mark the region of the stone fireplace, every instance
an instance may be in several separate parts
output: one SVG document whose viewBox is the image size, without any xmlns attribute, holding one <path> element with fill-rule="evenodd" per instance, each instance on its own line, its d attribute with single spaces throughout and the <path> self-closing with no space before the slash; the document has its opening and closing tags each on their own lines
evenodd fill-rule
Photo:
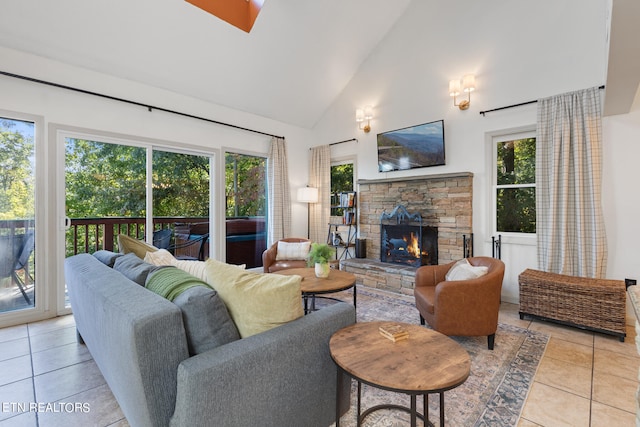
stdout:
<svg viewBox="0 0 640 427">
<path fill-rule="evenodd" d="M 430 227 L 437 232 L 436 258 L 434 264 L 444 264 L 463 258 L 465 235 L 468 240 L 472 233 L 472 216 L 473 174 L 468 172 L 413 177 L 395 178 L 358 181 L 358 231 L 360 239 L 365 239 L 367 258 L 343 260 L 341 264 L 344 270 L 354 273 L 357 277 L 357 284 L 409 294 L 413 293 L 416 266 L 381 262 L 382 235 L 381 218 L 384 212 L 390 213 L 399 205 L 404 206 L 408 212 L 420 214 L 423 227 Z"/>
</svg>

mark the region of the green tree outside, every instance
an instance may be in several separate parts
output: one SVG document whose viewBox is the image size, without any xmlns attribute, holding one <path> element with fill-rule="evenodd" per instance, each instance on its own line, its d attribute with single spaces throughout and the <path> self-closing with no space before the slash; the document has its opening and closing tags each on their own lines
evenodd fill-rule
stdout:
<svg viewBox="0 0 640 427">
<path fill-rule="evenodd" d="M 535 187 L 530 185 L 535 183 L 535 163 L 536 141 L 535 137 L 497 143 L 497 232 L 506 232 L 535 233 L 536 229 Z M 505 188 L 499 186 L 510 186 Z"/>
<path fill-rule="evenodd" d="M 0 119 L 0 168 L 2 172 L 0 176 L 0 220 L 27 219 L 33 219 L 35 215 L 35 168 L 34 123 L 5 119 Z"/>
<path fill-rule="evenodd" d="M 342 192 L 348 192 L 353 191 L 354 169 L 353 162 L 331 166 L 331 186 L 332 200 L 331 204 L 336 205 L 340 203 L 336 195 Z M 343 208 L 331 208 L 331 216 L 341 216 L 345 213 Z"/>
<path fill-rule="evenodd" d="M 266 210 L 266 159 L 261 157 L 247 155 L 234 153 L 227 153 L 225 157 L 225 185 L 226 217 L 259 216 L 265 216 Z"/>
</svg>

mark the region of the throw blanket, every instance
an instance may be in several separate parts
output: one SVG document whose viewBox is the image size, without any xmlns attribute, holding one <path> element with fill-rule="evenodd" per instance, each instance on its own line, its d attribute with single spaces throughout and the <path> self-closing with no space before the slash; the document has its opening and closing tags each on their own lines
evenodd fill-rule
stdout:
<svg viewBox="0 0 640 427">
<path fill-rule="evenodd" d="M 171 301 L 172 301 L 183 292 L 190 288 L 197 286 L 211 287 L 208 284 L 182 270 L 175 267 L 165 267 L 158 270 L 151 274 L 146 282 L 145 287 L 151 291 Z"/>
</svg>

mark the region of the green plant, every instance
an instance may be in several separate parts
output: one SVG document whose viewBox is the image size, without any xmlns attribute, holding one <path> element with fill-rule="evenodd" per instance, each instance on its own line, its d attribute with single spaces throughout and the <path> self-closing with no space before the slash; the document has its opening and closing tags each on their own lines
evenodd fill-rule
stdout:
<svg viewBox="0 0 640 427">
<path fill-rule="evenodd" d="M 312 266 L 316 263 L 326 263 L 334 257 L 335 253 L 334 249 L 326 244 L 312 243 L 311 248 L 308 255 L 308 265 Z"/>
</svg>

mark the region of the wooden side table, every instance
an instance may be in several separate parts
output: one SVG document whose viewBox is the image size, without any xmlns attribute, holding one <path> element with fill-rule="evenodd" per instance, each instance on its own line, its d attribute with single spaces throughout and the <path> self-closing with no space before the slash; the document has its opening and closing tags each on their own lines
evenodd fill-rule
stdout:
<svg viewBox="0 0 640 427">
<path fill-rule="evenodd" d="M 429 420 L 428 409 L 428 394 L 438 393 L 440 398 L 440 426 L 444 426 L 444 392 L 454 388 L 465 382 L 470 373 L 470 356 L 459 344 L 446 336 L 422 326 L 393 322 L 361 322 L 337 331 L 330 340 L 330 351 L 333 359 L 339 368 L 357 381 L 357 425 L 360 426 L 365 417 L 378 409 L 395 409 L 409 412 L 411 416 L 411 426 L 415 427 L 417 418 L 424 420 L 425 425 L 434 426 Z M 410 407 L 389 404 L 374 406 L 361 413 L 361 383 L 382 389 L 410 395 Z M 379 326 L 400 324 L 410 334 L 407 339 L 393 342 L 379 333 Z M 417 412 L 416 399 L 418 395 L 423 395 L 424 415 Z M 339 427 L 340 415 L 336 410 L 336 427 Z"/>
<path fill-rule="evenodd" d="M 357 279 L 354 274 L 339 270 L 331 269 L 328 278 L 316 278 L 314 268 L 295 268 L 291 269 L 281 270 L 273 274 L 292 275 L 298 275 L 302 277 L 301 290 L 305 305 L 305 313 L 316 310 L 315 301 L 316 295 L 334 293 L 353 288 L 353 299 L 354 307 L 357 307 L 357 296 L 355 284 Z M 308 300 L 311 299 L 311 309 L 308 308 Z"/>
</svg>

